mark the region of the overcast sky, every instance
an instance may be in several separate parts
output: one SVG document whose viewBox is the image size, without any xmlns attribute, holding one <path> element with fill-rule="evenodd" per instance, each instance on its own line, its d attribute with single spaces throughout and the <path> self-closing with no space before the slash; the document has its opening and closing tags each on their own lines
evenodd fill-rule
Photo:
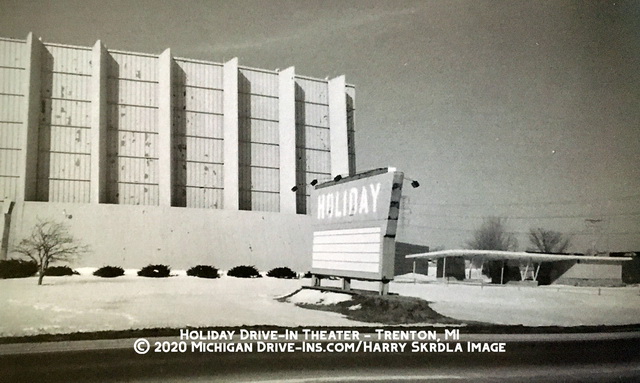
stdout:
<svg viewBox="0 0 640 383">
<path fill-rule="evenodd" d="M 421 244 L 451 248 L 462 247 L 486 216 L 508 217 L 507 227 L 519 236 L 521 250 L 528 248 L 526 233 L 530 227 L 543 227 L 573 234 L 573 251 L 599 250 L 640 251 L 640 2 L 622 1 L 308 1 L 56 1 L 0 0 L 0 36 L 24 39 L 30 30 L 47 42 L 89 46 L 99 39 L 109 48 L 159 54 L 169 46 L 175 56 L 222 62 L 237 56 L 241 65 L 271 69 L 295 66 L 298 74 L 324 78 L 343 74 L 356 88 L 356 150 L 358 171 L 392 165 L 422 184 L 418 189 L 405 188 L 408 199 L 400 239 Z"/>
</svg>

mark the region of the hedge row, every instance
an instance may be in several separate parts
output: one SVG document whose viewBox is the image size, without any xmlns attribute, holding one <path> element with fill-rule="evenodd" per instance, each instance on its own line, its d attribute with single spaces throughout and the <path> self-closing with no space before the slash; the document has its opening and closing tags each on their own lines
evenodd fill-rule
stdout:
<svg viewBox="0 0 640 383">
<path fill-rule="evenodd" d="M 29 277 L 35 275 L 38 270 L 37 264 L 33 261 L 13 260 L 2 260 L 0 263 L 0 278 L 4 279 L 9 278 L 20 278 Z"/>
<path fill-rule="evenodd" d="M 0 279 L 29 277 L 35 275 L 38 270 L 37 264 L 33 261 L 11 260 L 0 261 Z M 166 265 L 158 264 L 145 266 L 137 272 L 137 276 L 156 278 L 162 278 L 169 277 L 172 269 Z M 187 270 L 187 275 L 202 278 L 214 279 L 220 277 L 219 270 L 213 266 L 205 265 L 198 265 Z M 234 267 L 228 271 L 227 275 L 238 278 L 261 278 L 262 276 L 255 266 L 250 266 L 243 265 Z M 124 275 L 124 269 L 116 266 L 104 266 L 94 272 L 92 275 L 105 278 L 112 278 Z M 298 275 L 288 267 L 278 267 L 271 270 L 267 273 L 268 277 L 291 279 L 298 278 Z M 48 268 L 45 273 L 46 276 L 55 276 L 78 275 L 78 273 L 67 266 L 53 266 Z"/>
</svg>

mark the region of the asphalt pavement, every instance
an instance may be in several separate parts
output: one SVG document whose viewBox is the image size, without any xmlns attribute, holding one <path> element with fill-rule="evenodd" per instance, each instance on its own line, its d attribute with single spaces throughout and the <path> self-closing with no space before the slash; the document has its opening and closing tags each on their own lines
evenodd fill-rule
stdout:
<svg viewBox="0 0 640 383">
<path fill-rule="evenodd" d="M 143 355 L 136 353 L 132 347 L 136 339 L 10 344 L 0 345 L 0 382 L 149 382 L 156 381 L 179 382 L 337 382 L 491 382 L 495 381 L 518 382 L 640 382 L 640 332 L 603 334 L 547 334 L 508 335 L 496 334 L 468 335 L 459 342 L 465 348 L 464 352 L 443 351 L 439 352 L 411 349 L 412 341 L 401 351 L 377 351 L 373 348 L 358 351 L 328 352 L 325 344 L 312 352 L 256 352 L 214 352 L 198 351 L 154 352 L 153 348 Z M 505 352 L 468 352 L 466 342 L 505 342 Z M 150 344 L 175 341 L 176 337 L 149 339 Z"/>
</svg>

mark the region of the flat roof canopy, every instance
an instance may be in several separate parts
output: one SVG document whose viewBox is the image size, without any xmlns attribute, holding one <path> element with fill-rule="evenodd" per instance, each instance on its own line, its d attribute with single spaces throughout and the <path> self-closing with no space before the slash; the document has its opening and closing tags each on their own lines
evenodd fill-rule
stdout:
<svg viewBox="0 0 640 383">
<path fill-rule="evenodd" d="M 565 255 L 541 253 L 515 252 L 509 251 L 487 250 L 477 250 L 457 249 L 455 250 L 447 250 L 432 252 L 407 255 L 406 259 L 426 259 L 430 260 L 451 257 L 462 257 L 466 259 L 472 259 L 476 257 L 481 257 L 487 260 L 518 260 L 536 262 L 549 262 L 573 260 L 583 263 L 612 264 L 620 264 L 623 262 L 631 261 L 631 258 L 623 257 L 580 256 L 576 255 Z"/>
</svg>

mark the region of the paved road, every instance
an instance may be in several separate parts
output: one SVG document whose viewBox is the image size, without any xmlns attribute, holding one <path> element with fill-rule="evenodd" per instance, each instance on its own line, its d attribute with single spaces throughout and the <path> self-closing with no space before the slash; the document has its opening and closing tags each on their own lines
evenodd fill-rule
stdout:
<svg viewBox="0 0 640 383">
<path fill-rule="evenodd" d="M 205 353 L 197 352 L 136 354 L 131 346 L 134 340 L 86 342 L 60 347 L 31 345 L 16 348 L 31 352 L 17 352 L 5 344 L 0 351 L 0 382 L 110 382 L 117 381 L 140 382 L 164 381 L 173 382 L 294 382 L 298 383 L 317 382 L 491 382 L 495 381 L 524 382 L 640 382 L 640 333 L 623 335 L 585 337 L 580 336 L 526 337 L 511 337 L 505 353 L 425 353 L 399 352 L 373 353 Z M 117 344 L 126 346 L 106 346 L 106 344 Z"/>
</svg>

